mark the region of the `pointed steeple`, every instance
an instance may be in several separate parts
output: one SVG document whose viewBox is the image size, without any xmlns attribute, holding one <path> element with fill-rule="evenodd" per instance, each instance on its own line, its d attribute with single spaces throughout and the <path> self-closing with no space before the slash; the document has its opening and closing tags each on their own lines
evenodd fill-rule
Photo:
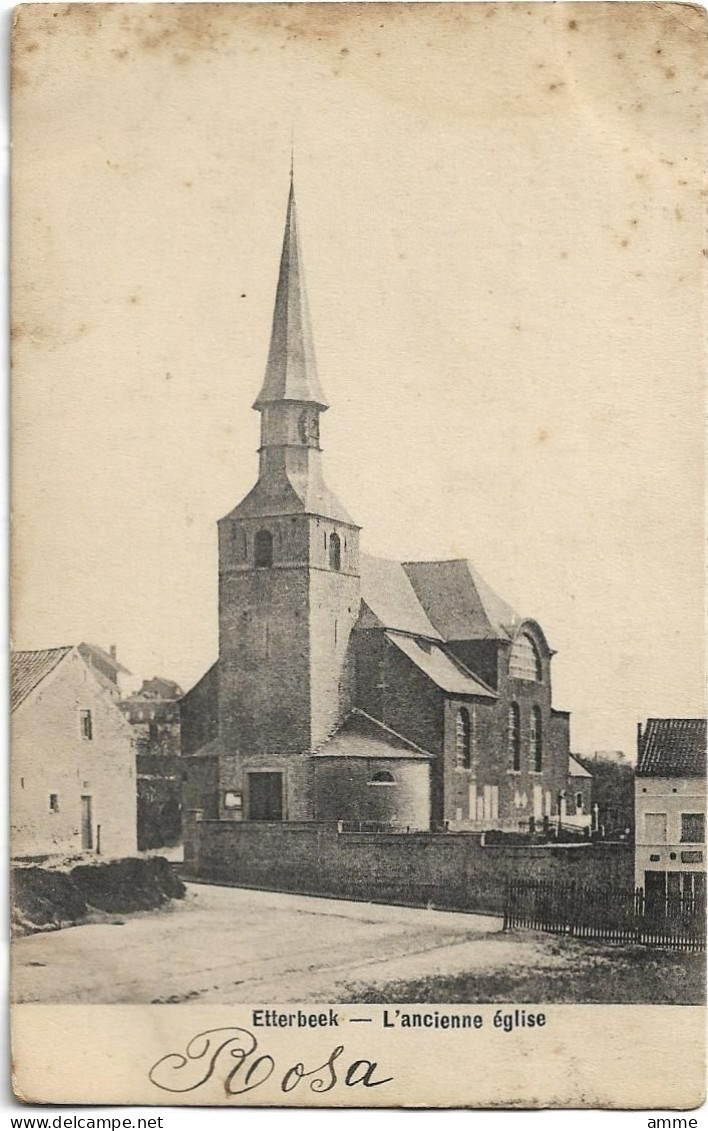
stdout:
<svg viewBox="0 0 708 1131">
<path fill-rule="evenodd" d="M 260 410 L 276 402 L 296 402 L 316 404 L 322 411 L 328 407 L 318 378 L 305 285 L 301 251 L 299 242 L 293 172 L 291 163 L 290 188 L 268 359 L 263 386 L 253 407 Z"/>
</svg>

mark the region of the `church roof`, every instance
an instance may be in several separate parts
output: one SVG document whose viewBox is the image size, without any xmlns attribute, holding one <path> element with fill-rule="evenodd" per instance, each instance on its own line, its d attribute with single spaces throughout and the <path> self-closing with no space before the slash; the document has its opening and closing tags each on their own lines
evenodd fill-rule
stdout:
<svg viewBox="0 0 708 1131">
<path fill-rule="evenodd" d="M 359 758 L 374 759 L 401 759 L 423 761 L 429 760 L 432 755 L 358 708 L 353 708 L 337 729 L 314 753 L 315 757 Z"/>
<path fill-rule="evenodd" d="M 224 518 L 276 517 L 280 515 L 313 514 L 352 526 L 358 526 L 325 482 L 317 467 L 313 467 L 308 475 L 298 478 L 289 476 L 285 469 L 260 477 L 248 495 Z"/>
<path fill-rule="evenodd" d="M 328 407 L 318 378 L 305 285 L 302 258 L 299 242 L 294 185 L 291 177 L 284 236 L 276 294 L 270 345 L 264 382 L 254 406 L 260 410 L 273 401 L 291 401 L 317 403 L 323 410 Z"/>
<path fill-rule="evenodd" d="M 397 647 L 430 679 L 440 688 L 448 694 L 481 696 L 494 699 L 498 697 L 496 693 L 475 677 L 460 663 L 452 657 L 437 643 L 389 631 L 385 636 Z"/>
<path fill-rule="evenodd" d="M 362 598 L 382 627 L 440 640 L 440 634 L 432 625 L 421 604 L 401 563 L 362 554 L 360 566 Z"/>
<path fill-rule="evenodd" d="M 706 753 L 707 727 L 705 718 L 649 718 L 642 736 L 637 776 L 677 777 L 706 775 Z"/>
<path fill-rule="evenodd" d="M 425 613 L 443 639 L 448 641 L 480 639 L 511 640 L 522 618 L 487 585 L 467 559 L 403 563 L 403 568 Z"/>
</svg>

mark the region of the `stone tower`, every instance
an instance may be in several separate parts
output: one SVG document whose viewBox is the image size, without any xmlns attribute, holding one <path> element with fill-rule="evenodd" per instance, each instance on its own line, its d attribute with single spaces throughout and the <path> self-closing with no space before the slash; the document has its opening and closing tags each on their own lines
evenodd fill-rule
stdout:
<svg viewBox="0 0 708 1131">
<path fill-rule="evenodd" d="M 348 642 L 360 606 L 359 528 L 327 487 L 321 474 L 320 417 L 328 407 L 317 375 L 298 234 L 292 173 L 266 375 L 254 407 L 261 415 L 260 477 L 249 495 L 219 522 L 219 784 L 221 816 L 245 819 L 300 820 L 312 817 L 311 754 L 350 709 L 352 692 Z"/>
</svg>

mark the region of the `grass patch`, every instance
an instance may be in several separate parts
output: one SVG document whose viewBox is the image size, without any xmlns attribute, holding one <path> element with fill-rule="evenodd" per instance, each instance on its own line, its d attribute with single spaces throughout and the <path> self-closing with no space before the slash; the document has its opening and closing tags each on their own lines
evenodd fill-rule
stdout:
<svg viewBox="0 0 708 1131">
<path fill-rule="evenodd" d="M 568 938 L 510 933 L 502 937 L 509 941 L 533 941 L 540 944 L 539 962 L 533 965 L 514 964 L 410 980 L 400 980 L 381 985 L 349 984 L 342 1000 L 364 1003 L 461 1003 L 494 1002 L 653 1004 L 701 1005 L 705 1003 L 706 983 L 706 956 L 700 953 L 675 952 L 638 946 L 606 945 Z M 544 963 L 544 951 L 552 961 Z"/>
</svg>

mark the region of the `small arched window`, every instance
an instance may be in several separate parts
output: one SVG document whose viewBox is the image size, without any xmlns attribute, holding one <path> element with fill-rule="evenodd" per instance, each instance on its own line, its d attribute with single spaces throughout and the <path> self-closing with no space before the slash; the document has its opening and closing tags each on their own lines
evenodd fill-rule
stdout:
<svg viewBox="0 0 708 1131">
<path fill-rule="evenodd" d="M 264 568 L 272 566 L 273 560 L 273 537 L 271 532 L 267 530 L 261 530 L 256 533 L 254 546 L 255 552 L 255 566 L 259 568 Z"/>
<path fill-rule="evenodd" d="M 541 660 L 535 642 L 528 634 L 522 633 L 515 639 L 511 649 L 509 665 L 509 674 L 510 678 L 536 682 L 540 682 L 542 678 Z"/>
<path fill-rule="evenodd" d="M 469 769 L 471 765 L 471 724 L 469 712 L 466 708 L 460 708 L 457 713 L 456 720 L 456 765 L 461 768 Z"/>
<path fill-rule="evenodd" d="M 520 712 L 518 704 L 512 703 L 509 708 L 508 715 L 508 751 L 512 764 L 513 771 L 519 771 L 521 767 L 520 719 Z"/>
<path fill-rule="evenodd" d="M 341 542 L 339 536 L 335 533 L 330 535 L 329 544 L 329 564 L 331 569 L 337 571 L 341 570 Z"/>
<path fill-rule="evenodd" d="M 529 749 L 533 770 L 540 773 L 542 769 L 542 725 L 540 707 L 536 706 L 532 709 L 530 722 L 529 745 Z"/>
<path fill-rule="evenodd" d="M 582 792 L 576 792 L 576 810 L 581 813 L 583 812 L 583 796 Z"/>
<path fill-rule="evenodd" d="M 395 778 L 389 771 L 381 770 L 383 771 L 378 771 L 372 774 L 369 780 L 368 784 L 373 785 L 388 785 L 395 784 Z"/>
</svg>

